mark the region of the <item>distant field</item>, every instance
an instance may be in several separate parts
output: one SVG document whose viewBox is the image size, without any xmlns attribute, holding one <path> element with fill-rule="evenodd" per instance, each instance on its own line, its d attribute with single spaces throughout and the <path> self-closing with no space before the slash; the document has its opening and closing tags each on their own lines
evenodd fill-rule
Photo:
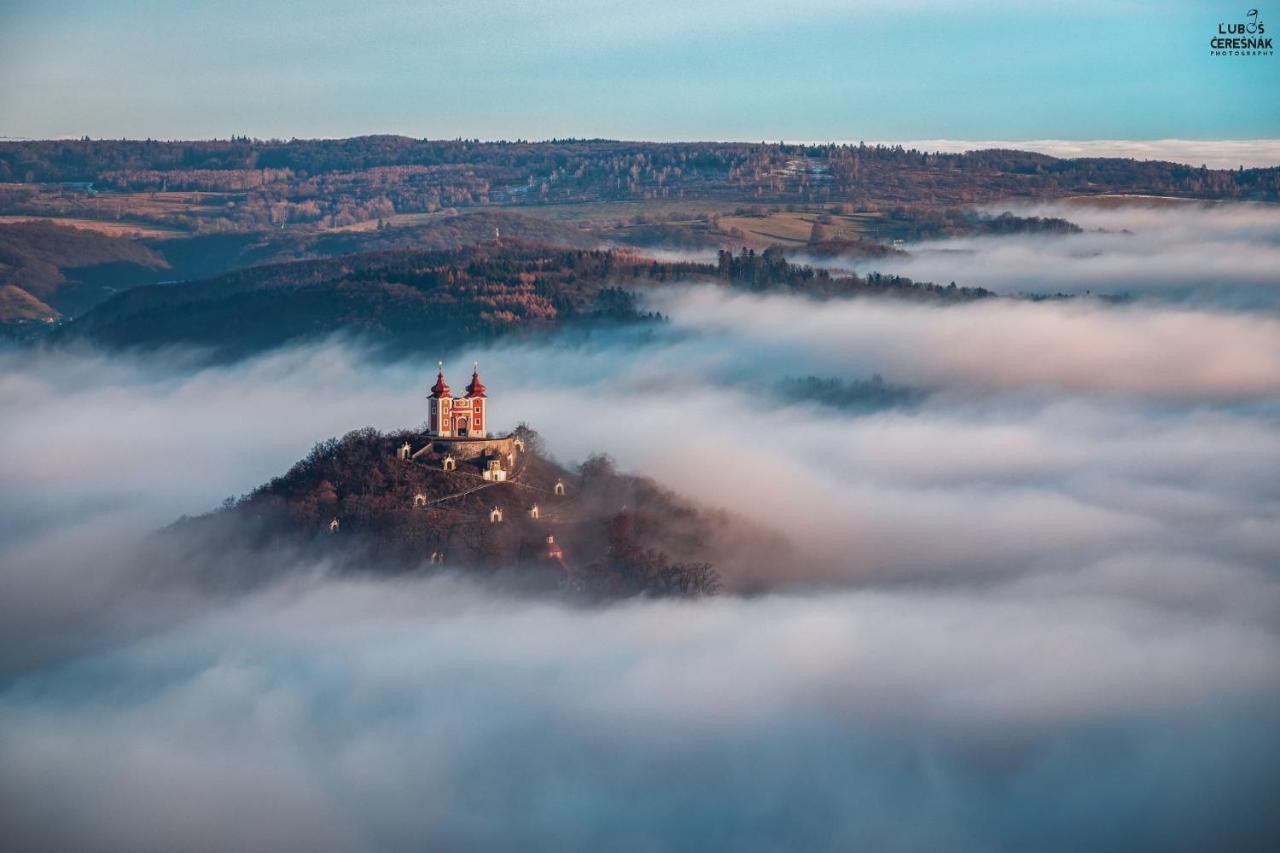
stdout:
<svg viewBox="0 0 1280 853">
<path fill-rule="evenodd" d="M 719 233 L 726 235 L 736 231 L 742 235 L 735 238 L 754 246 L 781 245 L 799 245 L 808 243 L 814 223 L 820 215 L 831 220 L 824 224 L 827 239 L 855 239 L 873 234 L 882 224 L 881 215 L 876 213 L 834 214 L 820 209 L 770 212 L 759 215 L 738 213 L 746 208 L 756 207 L 739 202 L 716 202 L 700 200 L 653 200 L 647 201 L 571 204 L 555 204 L 536 206 L 504 206 L 500 209 L 528 216 L 598 226 L 606 235 L 619 223 L 628 223 L 619 229 L 625 231 L 636 218 L 669 226 L 703 230 L 711 227 L 710 217 L 717 217 Z"/>
<path fill-rule="evenodd" d="M 746 206 L 743 202 L 724 202 L 701 200 L 670 200 L 656 199 L 648 200 L 562 204 L 550 204 L 533 206 L 517 205 L 496 205 L 489 208 L 540 218 L 581 223 L 594 223 L 605 224 L 611 221 L 639 216 L 647 216 L 663 220 L 674 217 L 684 217 L 695 219 L 705 215 L 730 213 Z"/>
<path fill-rule="evenodd" d="M 876 214 L 864 213 L 847 215 L 839 214 L 823 214 L 819 212 L 779 212 L 760 216 L 721 216 L 719 222 L 721 230 L 727 233 L 736 228 L 749 238 L 768 243 L 782 243 L 803 244 L 808 242 L 814 225 L 821 215 L 831 220 L 823 224 L 827 239 L 854 239 L 867 234 L 877 218 Z"/>
<path fill-rule="evenodd" d="M 388 227 L 397 228 L 418 226 L 442 219 L 446 219 L 458 215 L 459 211 L 449 210 L 432 213 L 412 213 L 394 214 L 389 216 L 364 220 L 350 225 L 335 227 L 315 226 L 318 230 L 328 233 L 355 232 L 363 232 L 376 231 L 379 221 L 384 222 Z M 480 208 L 486 210 L 492 208 Z"/>
<path fill-rule="evenodd" d="M 71 217 L 24 215 L 0 215 L 0 224 L 20 222 L 52 222 L 58 224 L 92 231 L 110 236 L 142 238 L 162 238 L 178 236 L 183 232 L 154 225 L 144 225 L 130 222 L 97 220 Z"/>
<path fill-rule="evenodd" d="M 754 215 L 737 213 L 747 207 L 737 202 L 651 201 L 569 204 L 488 206 L 480 208 L 448 209 L 431 213 L 404 213 L 381 217 L 388 228 L 406 228 L 436 222 L 473 210 L 504 211 L 550 222 L 594 226 L 606 234 L 628 230 L 636 222 L 650 221 L 712 233 L 718 232 L 754 246 L 807 244 L 817 217 L 824 216 L 825 239 L 854 239 L 873 234 L 889 225 L 876 213 L 834 214 L 818 210 L 782 211 Z M 137 222 L 135 218 L 148 218 L 185 207 L 189 214 L 209 210 L 200 193 L 141 193 L 111 195 L 111 206 L 128 212 L 130 222 L 109 217 L 101 196 L 80 208 L 91 216 L 22 214 L 0 215 L 0 222 L 49 221 L 113 236 L 160 239 L 186 236 L 187 232 L 152 222 Z M 336 233 L 375 232 L 380 220 L 374 218 L 335 228 L 313 223 L 290 225 L 290 230 Z"/>
</svg>

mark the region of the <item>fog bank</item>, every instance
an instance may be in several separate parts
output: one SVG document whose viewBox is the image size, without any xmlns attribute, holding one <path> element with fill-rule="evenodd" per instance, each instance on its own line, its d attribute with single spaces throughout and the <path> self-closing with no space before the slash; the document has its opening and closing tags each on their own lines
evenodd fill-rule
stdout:
<svg viewBox="0 0 1280 853">
<path fill-rule="evenodd" d="M 921 280 L 985 287 L 1006 294 L 1094 293 L 1233 308 L 1277 310 L 1280 306 L 1280 208 L 1274 205 L 1184 202 L 1176 201 L 1116 204 L 1085 199 L 1049 204 L 992 206 L 990 213 L 1011 211 L 1021 216 L 1062 217 L 1084 228 L 1086 233 L 1055 236 L 964 237 L 927 241 L 907 246 L 911 256 L 853 262 L 854 268 L 890 272 Z"/>
<path fill-rule="evenodd" d="M 985 301 L 957 307 L 736 295 L 722 289 L 673 287 L 654 303 L 673 319 L 660 327 L 475 347 L 445 366 L 454 384 L 479 360 L 495 428 L 529 422 L 563 462 L 601 451 L 706 506 L 724 507 L 786 538 L 786 556 L 771 563 L 719 563 L 730 594 L 704 601 L 630 600 L 596 608 L 515 596 L 464 572 L 388 578 L 279 549 L 156 550 L 150 534 L 183 513 L 202 513 L 284 471 L 317 441 L 367 425 L 386 430 L 421 424 L 438 353 L 414 352 L 388 363 L 343 340 L 293 348 L 230 365 L 70 351 L 0 352 L 0 831 L 23 849 L 165 850 L 673 849 L 1271 849 L 1280 830 L 1269 802 L 1280 781 L 1280 537 L 1280 335 L 1273 313 L 1158 303 Z M 778 391 L 787 377 L 867 378 L 917 390 L 912 403 L 859 410 Z"/>
<path fill-rule="evenodd" d="M 599 610 L 506 600 L 444 579 L 288 585 L 174 632 L 20 682 L 0 697 L 0 723 L 10 744 L 0 755 L 1 826 L 17 844 L 117 850 L 508 848 L 515 838 L 535 849 L 849 848 L 978 850 L 1031 846 L 1041 849 L 1197 848 L 1207 844 L 1260 850 L 1277 826 L 1265 792 L 1277 782 L 1274 701 L 1280 676 L 1276 635 L 1260 627 L 1144 603 L 1118 603 L 1097 589 L 1016 589 L 993 593 L 860 592 L 687 603 L 634 602 Z"/>
</svg>

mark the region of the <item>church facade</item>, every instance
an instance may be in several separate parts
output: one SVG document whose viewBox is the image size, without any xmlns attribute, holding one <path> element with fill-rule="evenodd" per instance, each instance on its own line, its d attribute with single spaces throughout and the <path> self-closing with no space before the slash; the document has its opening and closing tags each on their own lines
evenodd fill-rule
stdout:
<svg viewBox="0 0 1280 853">
<path fill-rule="evenodd" d="M 465 396 L 454 397 L 444 377 L 441 365 L 435 384 L 430 390 L 427 430 L 429 436 L 444 438 L 465 438 L 482 439 L 488 437 L 488 401 L 483 384 L 478 375 L 478 366 L 474 368 L 471 381 L 465 388 Z"/>
</svg>

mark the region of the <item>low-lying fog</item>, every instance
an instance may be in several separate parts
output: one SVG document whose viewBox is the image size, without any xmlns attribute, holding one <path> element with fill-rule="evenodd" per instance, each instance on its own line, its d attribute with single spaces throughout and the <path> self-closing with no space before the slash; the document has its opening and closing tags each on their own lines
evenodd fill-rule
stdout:
<svg viewBox="0 0 1280 853">
<path fill-rule="evenodd" d="M 1259 204 L 1219 204 L 1156 199 L 1144 205 L 1086 201 L 991 207 L 992 214 L 1008 211 L 1021 216 L 1061 217 L 1081 227 L 1085 233 L 1060 236 L 972 237 L 928 241 L 906 245 L 911 257 L 855 262 L 854 269 L 896 273 L 918 280 L 984 287 L 1002 293 L 1092 293 L 1240 308 L 1280 309 L 1280 206 Z"/>
<path fill-rule="evenodd" d="M 1280 832 L 1272 801 L 1280 779 L 1280 476 L 1280 318 L 1232 298 L 1187 304 L 993 301 L 948 308 L 868 301 L 821 303 L 700 288 L 672 291 L 658 302 L 673 321 L 660 330 L 468 351 L 446 366 L 455 386 L 478 359 L 499 425 L 528 421 L 563 462 L 600 450 L 704 504 L 726 507 L 787 536 L 793 549 L 781 565 L 721 565 L 730 593 L 701 601 L 631 601 L 595 608 L 518 598 L 454 575 L 381 580 L 334 576 L 326 565 L 300 564 L 269 585 L 214 594 L 182 586 L 189 565 L 173 564 L 169 583 L 138 572 L 130 557 L 146 533 L 280 474 L 318 440 L 369 424 L 386 430 L 421 423 L 437 354 L 418 352 L 388 366 L 339 341 L 219 367 L 82 352 L 0 354 L 0 832 L 23 849 L 193 850 L 578 849 L 1267 849 Z M 921 392 L 909 405 L 855 410 L 779 394 L 781 379 L 869 376 Z M 1132 292 L 1160 287 L 1119 250 L 1092 289 Z M 1015 241 L 1049 281 L 1068 252 Z M 1114 227 L 1109 211 L 1068 217 L 1086 227 Z M 1201 233 L 1240 235 L 1205 213 Z M 243 557 L 289 565 L 286 553 Z"/>
</svg>

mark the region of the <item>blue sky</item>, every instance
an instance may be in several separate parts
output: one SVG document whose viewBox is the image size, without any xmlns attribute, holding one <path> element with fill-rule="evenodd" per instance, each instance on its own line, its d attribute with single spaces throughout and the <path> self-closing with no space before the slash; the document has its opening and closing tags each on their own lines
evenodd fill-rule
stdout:
<svg viewBox="0 0 1280 853">
<path fill-rule="evenodd" d="M 421 0 L 389 3 L 94 0 L 0 0 L 0 136 L 341 136 L 382 131 L 434 137 L 529 138 L 584 136 L 660 139 L 1211 139 L 1280 137 L 1280 57 L 1210 57 L 1208 43 L 1220 21 L 1243 20 L 1247 8 L 1238 2 L 928 2 L 865 0 L 579 2 L 575 0 Z M 1261 19 L 1271 25 L 1271 9 L 1259 5 Z M 1272 25 L 1280 36 L 1280 4 Z"/>
</svg>

